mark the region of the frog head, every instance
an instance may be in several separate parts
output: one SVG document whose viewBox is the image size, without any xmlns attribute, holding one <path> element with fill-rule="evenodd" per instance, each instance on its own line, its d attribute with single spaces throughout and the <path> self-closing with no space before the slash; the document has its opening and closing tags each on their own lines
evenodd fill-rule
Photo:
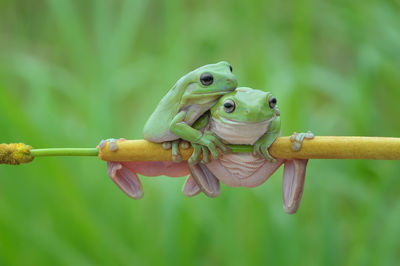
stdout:
<svg viewBox="0 0 400 266">
<path fill-rule="evenodd" d="M 186 88 L 182 96 L 181 105 L 186 106 L 192 104 L 196 104 L 200 105 L 214 102 L 223 95 L 233 91 L 237 86 L 237 82 L 236 78 L 232 72 L 232 67 L 228 62 L 222 61 L 218 63 L 206 65 L 199 68 L 187 74 L 178 81 L 178 87 L 184 87 Z"/>
<path fill-rule="evenodd" d="M 221 97 L 215 105 L 211 109 L 211 114 L 214 119 L 224 120 L 224 122 L 228 122 L 252 123 L 256 123 L 271 120 L 278 116 L 279 116 L 279 111 L 276 98 L 270 92 L 266 92 L 245 87 L 239 87 L 235 91 Z"/>
</svg>

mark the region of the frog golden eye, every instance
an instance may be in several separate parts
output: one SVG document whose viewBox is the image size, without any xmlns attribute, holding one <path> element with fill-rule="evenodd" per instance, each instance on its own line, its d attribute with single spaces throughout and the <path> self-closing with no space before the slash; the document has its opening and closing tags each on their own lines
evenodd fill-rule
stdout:
<svg viewBox="0 0 400 266">
<path fill-rule="evenodd" d="M 269 106 L 271 109 L 275 108 L 275 107 L 277 103 L 277 99 L 273 96 L 271 96 L 268 101 L 269 101 Z"/>
<path fill-rule="evenodd" d="M 230 64 L 229 66 L 231 73 L 233 70 L 232 66 Z"/>
<path fill-rule="evenodd" d="M 205 86 L 210 86 L 213 82 L 214 79 L 212 74 L 206 72 L 201 75 L 200 80 L 201 84 Z"/>
<path fill-rule="evenodd" d="M 224 111 L 227 113 L 232 113 L 235 109 L 235 102 L 233 100 L 229 99 L 225 101 L 223 107 L 224 105 Z"/>
</svg>

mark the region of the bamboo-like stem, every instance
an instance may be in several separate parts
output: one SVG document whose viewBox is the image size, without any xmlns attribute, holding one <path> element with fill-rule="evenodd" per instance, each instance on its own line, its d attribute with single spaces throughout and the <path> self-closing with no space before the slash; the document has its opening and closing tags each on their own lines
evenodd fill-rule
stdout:
<svg viewBox="0 0 400 266">
<path fill-rule="evenodd" d="M 291 147 L 292 143 L 289 137 L 278 137 L 269 150 L 270 154 L 274 157 L 280 159 L 362 159 L 385 160 L 400 160 L 400 138 L 374 137 L 348 137 L 326 136 L 318 136 L 311 140 L 305 139 L 300 151 L 293 151 Z M 171 160 L 171 150 L 167 150 L 163 149 L 161 144 L 154 143 L 143 140 L 128 140 L 124 141 L 118 141 L 118 151 L 110 151 L 108 142 L 102 149 L 92 148 L 63 148 L 41 149 L 31 149 L 31 147 L 22 143 L 14 144 L 0 144 L 0 163 L 11 164 L 28 163 L 32 161 L 34 157 L 53 156 L 99 156 L 102 160 L 111 161 L 167 161 Z M 248 145 L 229 145 L 233 152 L 252 152 L 252 146 Z M 186 160 L 191 156 L 193 149 L 190 148 L 186 149 L 181 149 L 182 159 Z"/>
<path fill-rule="evenodd" d="M 45 149 L 32 149 L 30 152 L 31 155 L 35 157 L 56 156 L 98 156 L 99 152 L 100 151 L 96 148 L 49 148 Z"/>
<path fill-rule="evenodd" d="M 318 136 L 311 140 L 305 140 L 300 151 L 293 151 L 291 148 L 292 143 L 289 137 L 278 137 L 269 150 L 270 153 L 273 157 L 283 159 L 291 159 L 295 158 L 302 159 L 362 159 L 385 160 L 400 160 L 400 138 L 372 137 L 348 137 L 326 136 Z M 166 161 L 171 160 L 171 150 L 164 150 L 161 145 L 143 140 L 127 140 L 118 142 L 118 150 L 114 152 L 110 151 L 108 144 L 100 150 L 99 156 L 102 160 L 111 161 Z M 251 152 L 253 147 L 245 145 L 231 145 L 233 152 Z M 184 160 L 188 159 L 192 152 L 192 148 L 187 149 L 181 149 L 182 156 Z"/>
</svg>

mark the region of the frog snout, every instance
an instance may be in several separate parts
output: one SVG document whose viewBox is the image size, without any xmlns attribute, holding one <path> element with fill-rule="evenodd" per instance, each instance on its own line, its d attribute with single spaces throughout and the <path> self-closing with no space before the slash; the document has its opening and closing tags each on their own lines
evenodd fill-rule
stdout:
<svg viewBox="0 0 400 266">
<path fill-rule="evenodd" d="M 231 79 L 230 78 L 226 79 L 226 81 L 227 85 L 231 88 L 235 88 L 237 87 L 237 83 L 236 79 Z"/>
</svg>

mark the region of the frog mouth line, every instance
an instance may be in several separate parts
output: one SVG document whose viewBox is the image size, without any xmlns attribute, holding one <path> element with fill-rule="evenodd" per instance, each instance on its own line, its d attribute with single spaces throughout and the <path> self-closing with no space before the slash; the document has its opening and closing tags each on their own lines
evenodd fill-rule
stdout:
<svg viewBox="0 0 400 266">
<path fill-rule="evenodd" d="M 271 118 L 264 120 L 255 122 L 247 121 L 239 121 L 233 120 L 223 117 L 219 117 L 220 121 L 221 119 L 223 123 L 238 125 L 243 125 L 243 126 L 247 125 L 262 124 L 269 123 L 273 121 L 276 118 L 276 114 L 274 114 Z"/>
<path fill-rule="evenodd" d="M 209 92 L 203 92 L 191 93 L 194 95 L 202 95 L 206 96 L 223 95 L 229 93 L 231 93 L 235 88 L 230 89 L 232 90 L 224 90 Z"/>
</svg>

